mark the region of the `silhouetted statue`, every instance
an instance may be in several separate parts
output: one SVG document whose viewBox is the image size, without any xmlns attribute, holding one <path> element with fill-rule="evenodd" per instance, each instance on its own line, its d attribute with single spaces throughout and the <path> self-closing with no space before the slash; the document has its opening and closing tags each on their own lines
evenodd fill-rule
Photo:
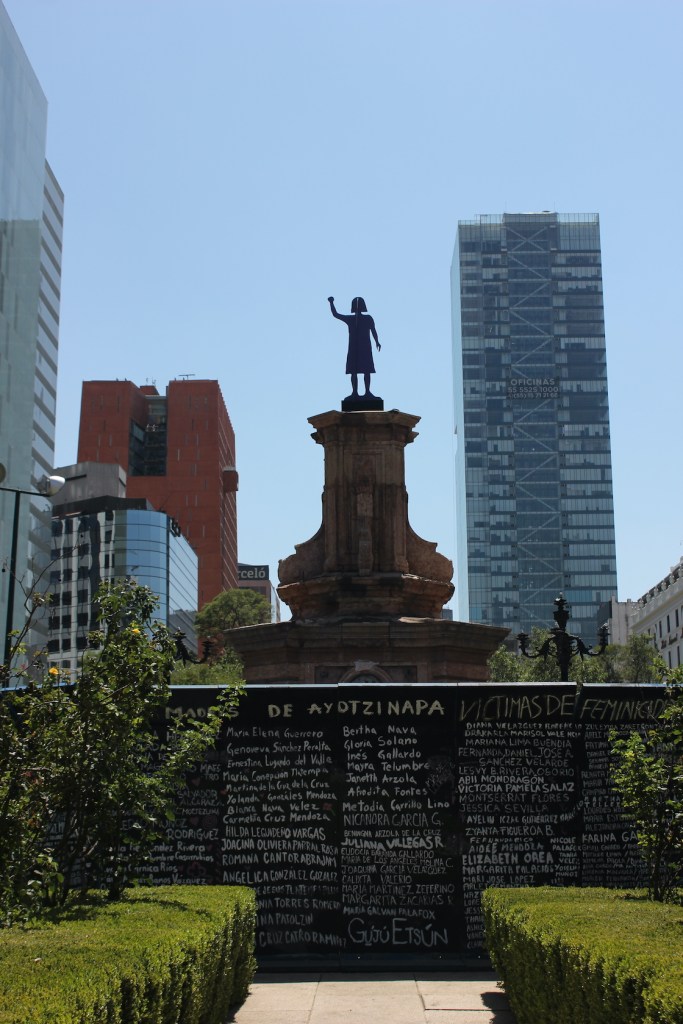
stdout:
<svg viewBox="0 0 683 1024">
<path fill-rule="evenodd" d="M 375 342 L 378 353 L 381 349 L 373 318 L 368 314 L 364 299 L 360 296 L 353 299 L 351 307 L 351 315 L 344 315 L 337 312 L 334 303 L 334 299 L 331 295 L 328 299 L 332 315 L 346 323 L 349 330 L 349 340 L 346 367 L 346 373 L 351 375 L 352 389 L 351 399 L 358 398 L 358 375 L 363 373 L 365 388 L 364 398 L 371 399 L 375 398 L 370 391 L 370 375 L 375 372 L 371 342 L 371 335 Z"/>
</svg>

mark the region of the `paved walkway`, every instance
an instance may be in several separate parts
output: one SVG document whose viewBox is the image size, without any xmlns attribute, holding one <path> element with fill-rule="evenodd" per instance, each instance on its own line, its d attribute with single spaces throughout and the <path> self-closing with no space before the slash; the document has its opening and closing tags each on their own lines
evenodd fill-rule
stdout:
<svg viewBox="0 0 683 1024">
<path fill-rule="evenodd" d="M 493 972 L 460 973 L 358 974 L 257 974 L 246 1000 L 231 1019 L 236 1024 L 516 1024 L 504 994 L 497 986 Z"/>
</svg>

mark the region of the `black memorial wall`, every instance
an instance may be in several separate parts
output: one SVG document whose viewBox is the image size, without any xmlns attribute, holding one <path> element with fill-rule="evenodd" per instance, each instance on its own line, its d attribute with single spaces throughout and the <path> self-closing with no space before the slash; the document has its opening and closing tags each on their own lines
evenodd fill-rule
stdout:
<svg viewBox="0 0 683 1024">
<path fill-rule="evenodd" d="M 179 796 L 176 815 L 150 866 L 150 880 L 162 883 L 244 884 L 256 888 L 259 903 L 258 956 L 310 960 L 431 961 L 481 955 L 483 944 L 480 893 L 487 886 L 567 885 L 631 887 L 645 882 L 634 836 L 609 781 L 610 733 L 642 726 L 661 710 L 665 697 L 662 687 L 591 686 L 578 693 L 572 684 L 471 684 L 395 685 L 352 684 L 335 686 L 251 686 L 213 752 L 189 777 Z M 169 716 L 185 712 L 202 717 L 215 697 L 215 689 L 175 687 Z"/>
</svg>

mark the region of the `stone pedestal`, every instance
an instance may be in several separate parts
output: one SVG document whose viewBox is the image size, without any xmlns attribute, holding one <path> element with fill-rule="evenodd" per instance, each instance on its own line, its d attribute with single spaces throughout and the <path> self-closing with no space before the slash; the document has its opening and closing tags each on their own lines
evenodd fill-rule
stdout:
<svg viewBox="0 0 683 1024">
<path fill-rule="evenodd" d="M 405 447 L 417 437 L 414 428 L 420 417 L 394 411 L 327 412 L 310 418 L 314 439 L 325 451 L 325 481 L 322 499 L 322 525 L 313 538 L 295 547 L 295 553 L 280 562 L 278 595 L 292 610 L 292 622 L 253 626 L 231 631 L 227 638 L 244 660 L 247 683 L 343 683 L 353 681 L 418 683 L 487 680 L 487 659 L 508 633 L 502 628 L 443 620 L 440 613 L 452 594 L 452 562 L 436 551 L 436 544 L 420 538 L 409 525 L 404 458 Z"/>
<path fill-rule="evenodd" d="M 286 622 L 245 627 L 231 631 L 227 637 L 244 662 L 247 683 L 275 684 L 280 683 L 306 684 L 360 682 L 382 682 L 411 683 L 467 681 L 482 682 L 487 681 L 487 660 L 508 633 L 502 628 L 436 619 L 399 618 L 391 621 L 372 620 L 358 621 L 341 619 L 322 623 Z"/>
<path fill-rule="evenodd" d="M 405 486 L 404 448 L 418 436 L 413 429 L 420 418 L 396 411 L 384 412 L 325 413 L 309 419 L 315 430 L 312 438 L 325 449 L 325 483 L 322 500 L 322 524 L 315 537 L 295 547 L 295 554 L 279 562 L 280 598 L 291 607 L 294 621 L 320 621 L 339 617 L 374 618 L 419 617 L 440 618 L 443 607 L 453 594 L 451 561 L 436 552 L 436 544 L 421 539 L 411 528 L 408 519 L 408 497 Z"/>
</svg>

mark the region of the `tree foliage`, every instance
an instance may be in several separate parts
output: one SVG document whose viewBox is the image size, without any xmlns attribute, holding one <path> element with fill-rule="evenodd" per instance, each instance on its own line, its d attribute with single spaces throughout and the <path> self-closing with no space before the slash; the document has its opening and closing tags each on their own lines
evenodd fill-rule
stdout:
<svg viewBox="0 0 683 1024">
<path fill-rule="evenodd" d="M 251 589 L 231 589 L 222 592 L 204 606 L 195 618 L 195 626 L 197 634 L 205 639 L 213 641 L 217 649 L 221 649 L 225 644 L 225 632 L 235 628 L 263 623 L 271 622 L 271 605 L 264 596 Z"/>
<path fill-rule="evenodd" d="M 170 679 L 171 685 L 222 686 L 220 685 L 241 686 L 243 681 L 243 665 L 241 659 L 232 649 L 228 648 L 215 657 L 210 657 L 206 662 L 196 662 L 188 661 L 183 664 L 176 664 Z"/>
<path fill-rule="evenodd" d="M 648 893 L 653 900 L 666 901 L 675 896 L 683 878 L 683 690 L 679 684 L 671 691 L 672 699 L 657 722 L 647 730 L 631 732 L 627 737 L 612 736 L 616 764 L 612 771 L 614 785 L 620 795 L 623 808 L 633 821 L 648 873 Z"/>
<path fill-rule="evenodd" d="M 650 637 L 646 635 L 632 635 L 625 645 L 608 645 L 602 656 L 581 658 L 577 655 L 571 659 L 570 678 L 581 685 L 592 683 L 630 683 L 663 682 L 673 675 L 657 651 Z M 511 652 L 505 645 L 501 645 L 490 658 L 488 664 L 490 682 L 528 682 L 557 681 L 559 677 L 559 666 L 553 657 L 530 658 Z M 549 632 L 535 627 L 531 631 L 530 652 L 534 653 L 539 651 Z"/>
<path fill-rule="evenodd" d="M 106 886 L 112 899 L 136 878 L 136 874 L 172 813 L 174 794 L 187 771 L 213 742 L 222 721 L 232 713 L 242 690 L 235 675 L 203 722 L 172 719 L 163 731 L 175 645 L 166 627 L 151 618 L 157 601 L 149 589 L 128 581 L 102 586 L 96 598 L 100 629 L 92 634 L 79 679 L 66 681 L 55 667 L 27 680 L 22 688 L 5 692 L 0 702 L 0 833 L 4 851 L 0 868 L 0 904 L 5 923 L 34 912 L 43 904 L 60 904 L 74 887 Z"/>
</svg>

